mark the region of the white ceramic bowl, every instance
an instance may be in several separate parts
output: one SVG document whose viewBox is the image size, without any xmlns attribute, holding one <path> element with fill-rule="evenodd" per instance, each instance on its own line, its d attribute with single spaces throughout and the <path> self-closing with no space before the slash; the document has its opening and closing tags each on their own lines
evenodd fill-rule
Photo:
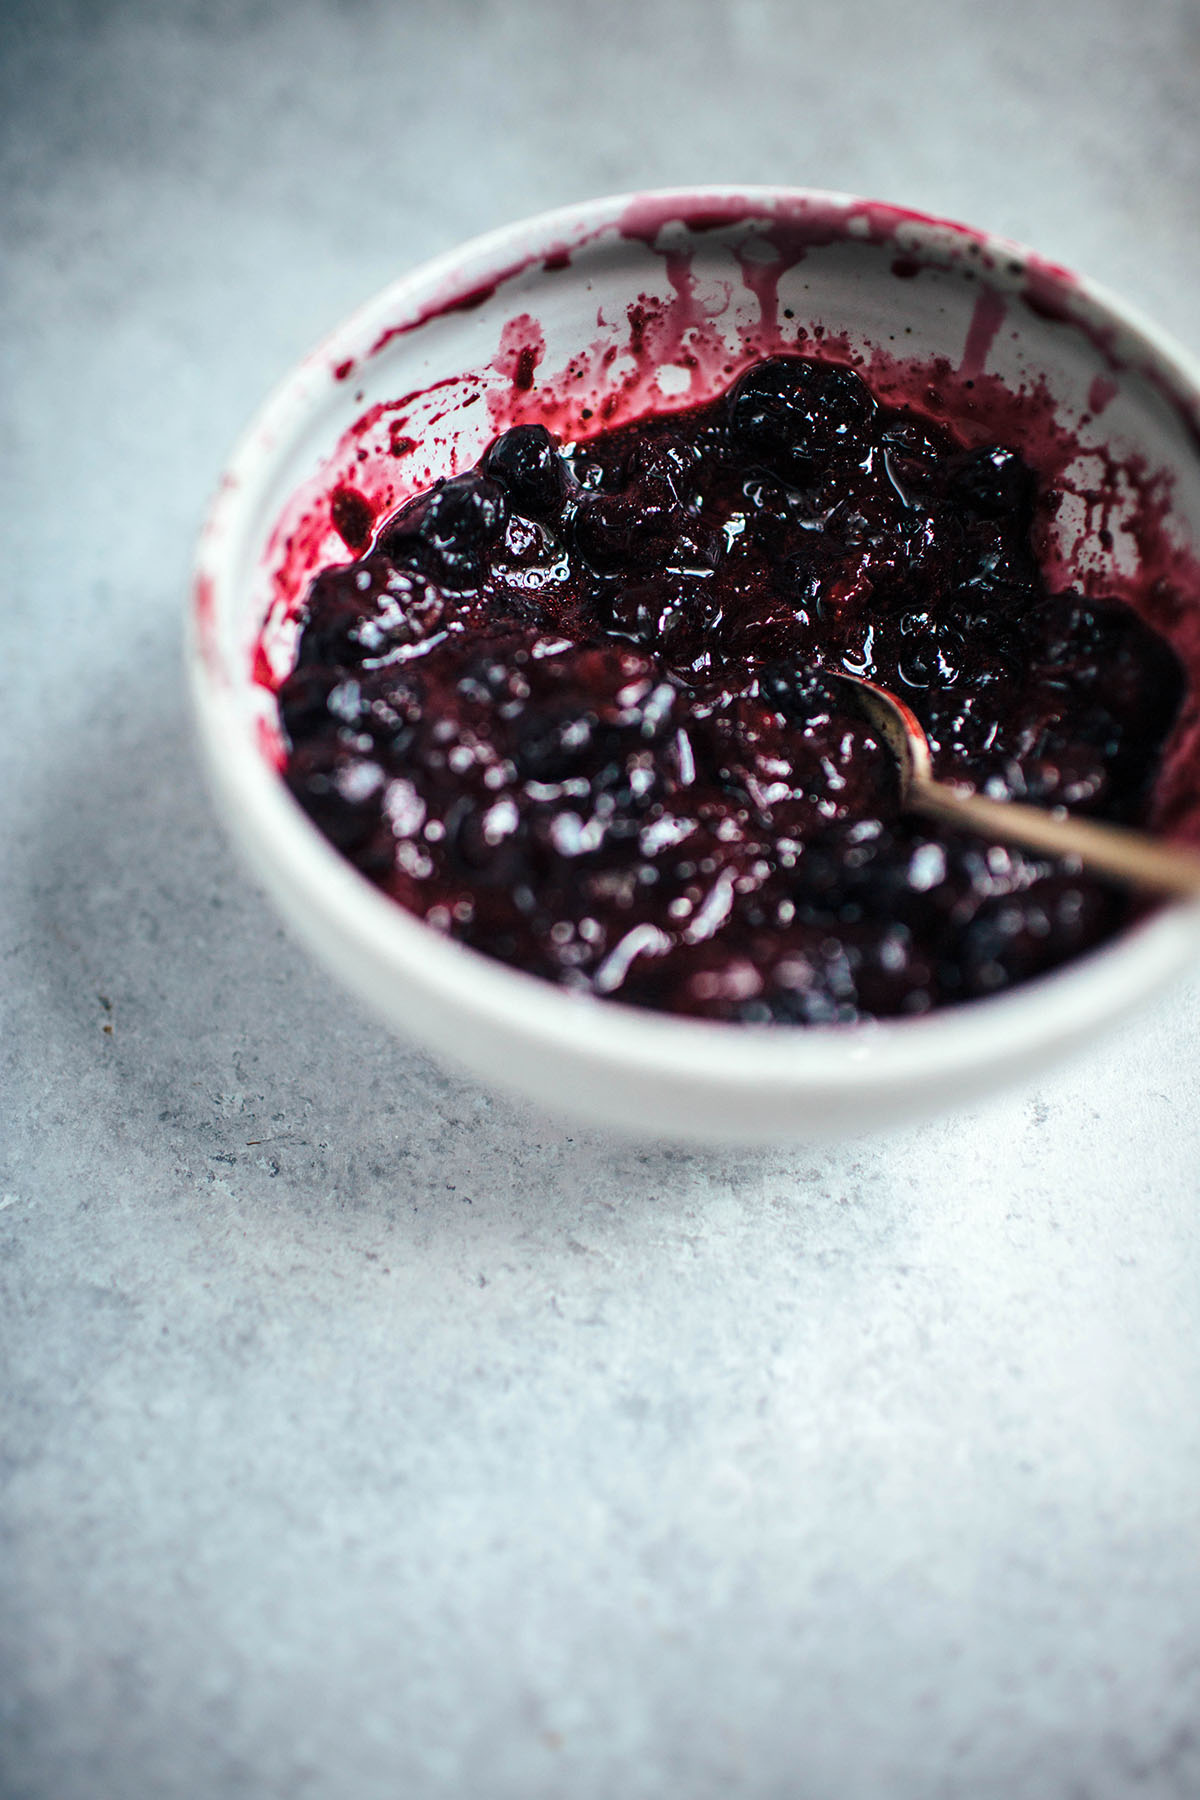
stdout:
<svg viewBox="0 0 1200 1800">
<path fill-rule="evenodd" d="M 276 771 L 274 703 L 253 668 L 262 625 L 277 666 L 289 656 L 287 601 L 318 565 L 347 555 L 329 524 L 328 493 L 346 477 L 382 507 L 475 459 L 497 429 L 521 417 L 544 417 L 565 435 L 584 433 L 606 405 L 613 418 L 710 397 L 750 355 L 794 346 L 798 329 L 858 360 L 884 392 L 905 358 L 937 366 L 934 382 L 958 409 L 1021 390 L 1011 429 L 1066 431 L 1079 454 L 1067 484 L 1086 488 L 1088 453 L 1113 456 L 1155 498 L 1157 529 L 1185 574 L 1200 539 L 1200 368 L 1118 301 L 1006 241 L 874 203 L 802 190 L 721 188 L 610 198 L 546 215 L 488 235 L 406 276 L 348 320 L 286 379 L 236 447 L 198 547 L 189 663 L 200 735 L 218 805 L 252 868 L 300 939 L 387 1022 L 487 1080 L 598 1122 L 682 1138 L 737 1141 L 848 1133 L 954 1106 L 1085 1042 L 1193 963 L 1200 946 L 1200 908 L 1172 905 L 1094 954 L 1002 995 L 899 1022 L 831 1028 L 751 1027 L 688 1021 L 573 995 L 450 942 L 380 894 L 328 845 L 293 801 Z M 1065 570 L 1099 551 L 1085 502 L 1067 501 L 1048 552 Z M 1118 498 L 1104 519 L 1127 570 L 1135 553 L 1134 498 Z"/>
</svg>

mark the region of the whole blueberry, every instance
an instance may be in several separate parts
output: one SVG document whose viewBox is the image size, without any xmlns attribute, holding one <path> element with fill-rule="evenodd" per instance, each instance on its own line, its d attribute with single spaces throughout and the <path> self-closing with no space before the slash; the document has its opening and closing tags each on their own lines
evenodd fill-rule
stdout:
<svg viewBox="0 0 1200 1800">
<path fill-rule="evenodd" d="M 481 467 L 486 475 L 505 489 L 512 510 L 528 518 L 545 521 L 558 515 L 568 491 L 569 477 L 566 466 L 549 431 L 541 424 L 528 424 L 514 427 L 496 439 L 484 456 Z"/>
<path fill-rule="evenodd" d="M 509 515 L 504 491 L 496 481 L 476 470 L 442 481 L 403 507 L 386 526 L 377 546 L 395 562 L 416 564 L 454 592 L 477 588 L 486 574 L 488 554 L 503 532 Z"/>
<path fill-rule="evenodd" d="M 810 476 L 835 453 L 852 447 L 874 411 L 874 401 L 862 380 L 850 368 L 799 357 L 777 357 L 761 362 L 746 372 L 731 390 L 727 404 L 728 430 L 735 450 L 759 460 L 771 469 L 798 477 Z"/>
</svg>

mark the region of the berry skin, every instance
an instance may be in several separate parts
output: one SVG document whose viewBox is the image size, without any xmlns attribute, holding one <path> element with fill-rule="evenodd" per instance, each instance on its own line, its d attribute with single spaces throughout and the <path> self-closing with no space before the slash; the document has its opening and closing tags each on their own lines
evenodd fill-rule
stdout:
<svg viewBox="0 0 1200 1800">
<path fill-rule="evenodd" d="M 495 440 L 486 453 L 481 464 L 484 473 L 505 490 L 511 510 L 533 520 L 550 521 L 560 514 L 570 486 L 569 473 L 548 430 L 539 423 L 513 427 Z"/>
<path fill-rule="evenodd" d="M 730 436 L 739 450 L 761 460 L 771 470 L 800 477 L 811 475 L 825 458 L 857 449 L 860 434 L 870 419 L 876 405 L 865 383 L 851 370 L 838 365 L 816 363 L 806 359 L 777 357 L 758 364 L 741 377 L 728 396 L 727 413 Z"/>
<path fill-rule="evenodd" d="M 509 514 L 504 492 L 497 482 L 475 470 L 440 482 L 432 489 L 408 503 L 387 525 L 377 545 L 384 554 L 399 564 L 413 563 L 454 592 L 476 589 L 484 577 L 488 552 L 502 534 Z"/>
</svg>

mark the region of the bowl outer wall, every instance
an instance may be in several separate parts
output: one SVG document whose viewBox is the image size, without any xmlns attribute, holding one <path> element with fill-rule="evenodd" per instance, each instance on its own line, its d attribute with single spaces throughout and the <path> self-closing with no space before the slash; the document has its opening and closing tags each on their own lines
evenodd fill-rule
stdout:
<svg viewBox="0 0 1200 1800">
<path fill-rule="evenodd" d="M 913 1019 L 866 1026 L 798 1029 L 711 1024 L 663 1016 L 571 995 L 447 940 L 380 894 L 329 846 L 298 808 L 259 748 L 246 636 L 255 572 L 261 566 L 266 531 L 295 478 L 295 444 L 314 430 L 335 389 L 331 372 L 345 356 L 360 356 L 386 326 L 415 317 L 567 242 L 585 242 L 649 198 L 623 196 L 561 211 L 496 232 L 413 272 L 347 321 L 285 380 L 235 450 L 200 545 L 188 661 L 200 737 L 218 807 L 253 869 L 301 940 L 389 1024 L 485 1079 L 558 1110 L 627 1130 L 714 1142 L 838 1135 L 944 1110 L 1034 1070 L 1111 1023 L 1192 963 L 1200 947 L 1200 906 L 1171 906 L 1108 947 L 999 997 Z M 667 216 L 720 202 L 756 218 L 766 209 L 805 203 L 849 212 L 865 202 L 792 190 L 705 190 L 654 196 Z M 1174 345 L 1091 286 L 1076 287 L 1101 319 L 1114 321 L 1194 399 L 1200 380 Z M 962 228 L 917 220 L 907 225 L 909 243 L 941 242 Z M 1027 254 L 1004 241 L 969 235 L 1011 261 Z M 397 339 L 407 351 L 425 327 Z"/>
</svg>

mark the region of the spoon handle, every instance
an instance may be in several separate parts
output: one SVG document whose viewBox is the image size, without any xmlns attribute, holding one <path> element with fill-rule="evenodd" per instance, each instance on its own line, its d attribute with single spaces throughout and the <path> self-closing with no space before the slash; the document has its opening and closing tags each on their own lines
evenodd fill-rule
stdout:
<svg viewBox="0 0 1200 1800">
<path fill-rule="evenodd" d="M 910 780 L 906 803 L 920 814 L 1006 842 L 1055 855 L 1075 857 L 1087 867 L 1140 886 L 1178 896 L 1200 896 L 1200 852 L 1189 847 L 1165 843 L 1129 828 L 1068 816 L 1062 809 L 1044 810 L 1015 802 L 994 800 L 918 774 Z"/>
</svg>

